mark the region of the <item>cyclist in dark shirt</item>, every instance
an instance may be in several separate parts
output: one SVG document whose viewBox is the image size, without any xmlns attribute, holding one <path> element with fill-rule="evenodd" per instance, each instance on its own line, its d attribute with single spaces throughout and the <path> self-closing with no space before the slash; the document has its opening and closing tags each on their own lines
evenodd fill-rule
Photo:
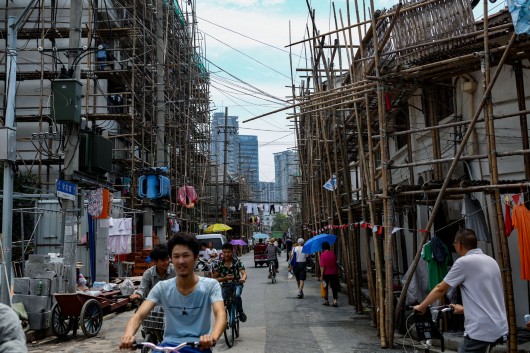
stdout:
<svg viewBox="0 0 530 353">
<path fill-rule="evenodd" d="M 243 285 L 247 278 L 247 276 L 244 264 L 238 259 L 233 256 L 233 245 L 229 243 L 225 243 L 222 247 L 223 258 L 214 265 L 213 274 L 213 278 L 217 279 L 220 283 L 224 299 L 229 291 L 229 286 L 235 285 L 235 293 L 236 295 L 235 302 L 239 315 L 240 320 L 244 323 L 247 319 L 246 315 L 243 310 L 241 296 L 243 289 Z"/>
</svg>

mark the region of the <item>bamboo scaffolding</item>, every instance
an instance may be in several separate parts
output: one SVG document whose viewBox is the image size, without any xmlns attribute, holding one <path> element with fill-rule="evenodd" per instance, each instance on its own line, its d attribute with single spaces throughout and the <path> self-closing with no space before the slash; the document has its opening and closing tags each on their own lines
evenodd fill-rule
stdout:
<svg viewBox="0 0 530 353">
<path fill-rule="evenodd" d="M 394 137 L 397 136 L 406 135 L 430 131 L 436 129 L 440 129 L 452 127 L 456 127 L 466 125 L 470 122 L 466 120 L 461 120 L 463 121 L 459 121 L 448 123 L 440 124 L 428 127 L 422 128 L 417 128 L 388 133 L 388 136 Z M 530 110 L 524 109 L 514 113 L 499 115 L 494 115 L 492 118 L 495 120 L 500 120 L 512 117 L 530 114 Z M 477 119 L 477 123 L 485 122 L 484 118 Z M 373 138 L 378 139 L 381 137 L 378 135 L 374 135 Z M 530 146 L 522 146 L 527 150 Z M 523 141 L 527 140 L 523 136 Z"/>
<path fill-rule="evenodd" d="M 392 164 L 391 168 L 394 169 L 405 168 L 426 165 L 438 165 L 455 161 L 455 156 L 450 158 L 429 160 L 425 161 L 420 161 L 409 163 L 399 164 Z M 530 154 L 530 149 L 528 150 L 518 150 L 503 152 L 497 152 L 496 155 L 498 157 L 506 157 L 522 155 L 525 156 Z M 487 154 L 481 154 L 479 155 L 460 156 L 459 160 L 474 160 L 487 159 L 489 155 Z M 382 170 L 382 167 L 378 167 L 377 170 Z"/>
<path fill-rule="evenodd" d="M 509 42 L 492 78 L 483 95 L 476 112 L 472 118 L 464 136 L 463 137 L 454 158 L 446 175 L 446 178 L 443 184 L 427 224 L 424 229 L 428 232 L 432 226 L 434 221 L 434 217 L 440 206 L 451 177 L 456 167 L 457 163 L 465 148 L 465 146 L 472 132 L 478 118 L 488 99 L 494 84 L 504 64 L 508 57 L 508 54 L 515 41 L 516 36 L 515 32 L 511 37 Z M 396 309 L 400 308 L 403 304 L 405 298 L 405 294 L 410 284 L 412 276 L 410 276 L 404 284 Z M 420 253 L 418 250 L 414 258 L 411 268 L 412 273 L 415 271 L 420 257 Z M 427 235 L 425 232 L 420 240 L 419 249 L 421 249 L 425 243 Z M 397 312 L 395 314 L 397 317 Z"/>
<path fill-rule="evenodd" d="M 292 43 L 285 47 L 301 44 L 308 41 L 317 39 L 333 34 L 343 31 L 362 26 L 362 25 L 371 24 L 373 20 L 368 20 L 364 21 L 359 21 L 355 24 L 336 30 L 331 31 L 321 34 L 296 42 Z M 416 5 L 412 5 L 401 10 L 399 10 L 405 12 L 414 10 L 418 8 L 426 6 L 440 1 L 441 0 L 431 0 L 420 3 Z M 385 14 L 377 16 L 377 19 L 383 19 L 387 17 L 392 17 L 394 14 L 394 10 Z"/>
<path fill-rule="evenodd" d="M 499 46 L 500 38 L 511 30 L 511 23 L 491 26 L 486 19 L 481 31 L 450 27 L 458 16 L 467 16 L 470 6 L 459 2 L 457 12 L 443 11 L 448 5 L 428 7 L 436 1 L 415 5 L 416 11 L 406 4 L 396 7 L 389 13 L 377 16 L 370 2 L 370 20 L 361 22 L 359 18 L 359 5 L 355 2 L 357 22 L 352 25 L 348 0 L 347 25 L 339 11 L 342 28 L 338 28 L 334 4 L 335 31 L 318 34 L 312 13 L 313 34 L 303 41 L 312 44 L 311 69 L 300 69 L 310 72 L 306 92 L 310 91 L 309 82 L 313 81 L 313 92 L 291 99 L 299 110 L 288 117 L 305 126 L 299 140 L 304 142 L 304 166 L 308 167 L 308 192 L 311 210 L 307 217 L 316 228 L 339 222 L 346 216 L 350 225 L 357 217 L 392 230 L 394 218 L 400 227 L 412 228 L 412 250 L 415 255 L 408 273 L 414 273 L 427 234 L 417 239 L 418 215 L 414 205 L 423 202 L 420 198 L 426 195 L 437 195 L 436 199 L 424 203 L 434 206 L 427 222 L 427 231 L 431 228 L 442 200 L 457 199 L 472 192 L 481 192 L 498 201 L 501 191 L 511 191 L 530 185 L 529 181 L 505 184 L 498 182 L 497 158 L 523 156 L 526 174 L 530 174 L 530 149 L 527 136 L 525 96 L 521 74 L 517 83 L 519 112 L 494 116 L 488 97 L 508 57 L 521 61 L 526 43 L 517 44 L 517 53 L 512 52 L 515 38 L 511 38 L 508 44 Z M 383 90 L 398 94 L 391 102 L 393 108 L 411 99 L 414 90 L 429 82 L 460 75 L 479 68 L 484 56 L 489 54 L 499 62 L 492 78 L 485 78 L 486 86 L 477 111 L 469 112 L 471 120 L 436 122 L 440 118 L 431 111 L 425 115 L 432 125 L 422 128 L 411 128 L 409 123 L 398 131 L 389 131 L 389 125 L 395 114 L 383 108 Z M 381 347 L 393 347 L 394 322 L 398 317 L 412 274 L 405 282 L 395 308 L 393 292 L 393 273 L 401 271 L 400 260 L 405 272 L 408 262 L 404 235 L 384 238 L 384 244 L 369 231 L 358 229 L 366 239 L 364 250 L 373 320 L 378 329 Z M 497 175 L 488 185 L 452 187 L 450 178 L 459 161 L 488 159 L 489 172 Z M 518 150 L 496 152 L 493 121 L 518 116 L 520 120 L 523 147 Z M 348 240 L 341 247 L 349 250 L 343 256 L 351 272 L 354 285 L 356 309 L 362 308 L 362 303 L 357 304 L 357 285 L 360 251 L 356 243 Z M 440 188 L 433 183 L 422 190 L 412 188 L 417 167 L 432 166 L 436 178 L 445 178 Z M 446 129 L 465 127 L 465 132 L 457 146 L 454 157 L 448 157 L 440 136 Z M 432 142 L 431 160 L 415 160 L 413 134 L 423 134 Z M 390 159 L 389 137 L 406 136 L 406 153 L 396 153 L 399 164 Z M 475 127 L 480 122 L 487 129 L 489 153 L 479 153 Z M 333 173 L 341 180 L 341 191 L 324 192 L 321 186 Z M 418 37 L 409 43 L 398 32 L 404 28 L 399 19 L 408 15 L 407 21 Z M 501 269 L 507 268 L 507 244 L 504 238 L 496 246 Z M 502 209 L 493 206 L 495 234 L 502 234 Z M 341 61 L 346 53 L 349 71 L 334 69 L 335 60 Z M 358 29 L 359 49 L 354 57 L 352 31 Z M 410 184 L 404 188 L 393 187 L 392 176 L 398 175 L 397 183 Z M 395 55 L 408 64 L 401 66 L 389 62 Z M 360 177 L 360 187 L 353 189 L 351 176 Z M 370 29 L 363 38 L 360 32 L 363 24 L 371 24 Z M 448 173 L 442 176 L 442 164 L 450 164 Z M 395 216 L 389 206 L 391 198 L 395 204 Z M 511 272 L 505 282 L 505 288 L 511 285 Z M 407 173 L 390 173 L 406 167 Z M 490 39 L 495 41 L 497 47 L 489 48 Z M 372 270 L 371 258 L 375 258 L 375 274 Z M 463 155 L 468 148 L 475 148 L 469 155 Z M 514 294 L 506 290 L 508 301 Z M 507 304 L 508 311 L 513 310 L 513 304 Z M 421 28 L 429 28 L 425 33 L 419 33 Z M 335 89 L 336 82 L 345 85 Z M 359 202 L 351 200 L 355 193 Z M 484 108 L 484 118 L 478 117 Z M 429 19 L 422 15 L 429 11 Z M 315 209 L 315 203 L 324 206 Z M 388 39 L 395 34 L 392 43 Z M 386 274 L 383 278 L 383 264 Z"/>
</svg>

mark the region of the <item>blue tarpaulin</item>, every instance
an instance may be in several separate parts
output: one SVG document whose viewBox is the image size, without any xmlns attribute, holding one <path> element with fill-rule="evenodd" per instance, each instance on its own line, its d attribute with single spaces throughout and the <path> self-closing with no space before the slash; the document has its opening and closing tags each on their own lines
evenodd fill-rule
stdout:
<svg viewBox="0 0 530 353">
<path fill-rule="evenodd" d="M 508 8 L 511 14 L 512 19 L 516 35 L 517 34 L 530 34 L 530 0 L 508 0 Z"/>
</svg>

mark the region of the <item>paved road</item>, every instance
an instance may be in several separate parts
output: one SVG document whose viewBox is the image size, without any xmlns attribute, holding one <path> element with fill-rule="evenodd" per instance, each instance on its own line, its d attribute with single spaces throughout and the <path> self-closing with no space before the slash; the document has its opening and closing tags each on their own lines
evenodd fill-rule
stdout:
<svg viewBox="0 0 530 353">
<path fill-rule="evenodd" d="M 219 352 L 228 351 L 232 353 L 292 352 L 315 353 L 330 352 L 373 353 L 379 352 L 389 353 L 413 351 L 410 347 L 398 349 L 380 349 L 376 330 L 372 326 L 368 316 L 356 314 L 352 306 L 347 305 L 345 295 L 339 293 L 339 308 L 322 306 L 320 297 L 318 280 L 314 277 L 309 278 L 306 286 L 304 299 L 297 299 L 297 288 L 295 279 L 287 279 L 287 266 L 285 261 L 280 261 L 280 271 L 277 283 L 273 284 L 267 278 L 267 268 L 254 268 L 252 253 L 243 255 L 242 259 L 247 269 L 249 277 L 243 293 L 244 308 L 249 320 L 241 326 L 240 335 L 232 348 L 228 349 L 222 338 L 214 351 Z M 126 322 L 132 314 L 129 310 L 105 320 L 100 334 L 93 338 L 87 338 L 81 333 L 64 342 L 51 337 L 44 340 L 29 344 L 30 351 L 36 353 L 45 352 L 90 353 L 95 352 L 99 353 L 116 352 Z"/>
</svg>

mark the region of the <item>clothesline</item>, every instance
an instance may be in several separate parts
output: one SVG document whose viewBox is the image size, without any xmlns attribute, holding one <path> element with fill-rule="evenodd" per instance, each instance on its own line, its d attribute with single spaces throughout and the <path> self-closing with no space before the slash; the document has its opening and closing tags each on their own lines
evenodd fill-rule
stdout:
<svg viewBox="0 0 530 353">
<path fill-rule="evenodd" d="M 372 224 L 369 222 L 363 220 L 356 222 L 347 224 L 335 225 L 327 225 L 317 230 L 314 230 L 304 225 L 302 229 L 307 231 L 313 235 L 316 235 L 322 233 L 327 230 L 334 229 L 343 229 L 350 228 L 348 229 L 361 228 L 367 228 L 372 229 L 372 232 L 379 235 L 383 234 L 384 228 L 392 228 L 391 234 L 395 234 L 397 232 L 401 230 L 406 230 L 413 232 L 428 233 L 429 231 L 425 229 L 419 228 L 417 229 L 401 227 L 391 226 L 393 227 L 386 227 L 382 225 Z M 446 225 L 434 231 L 434 235 L 435 234 L 445 229 L 450 227 L 455 224 L 473 215 L 484 211 L 488 207 L 492 206 L 499 202 L 502 202 L 502 200 L 497 200 L 485 206 Z M 522 202 L 520 198 L 525 194 L 517 193 L 519 194 L 513 194 L 512 199 L 516 205 Z"/>
</svg>

